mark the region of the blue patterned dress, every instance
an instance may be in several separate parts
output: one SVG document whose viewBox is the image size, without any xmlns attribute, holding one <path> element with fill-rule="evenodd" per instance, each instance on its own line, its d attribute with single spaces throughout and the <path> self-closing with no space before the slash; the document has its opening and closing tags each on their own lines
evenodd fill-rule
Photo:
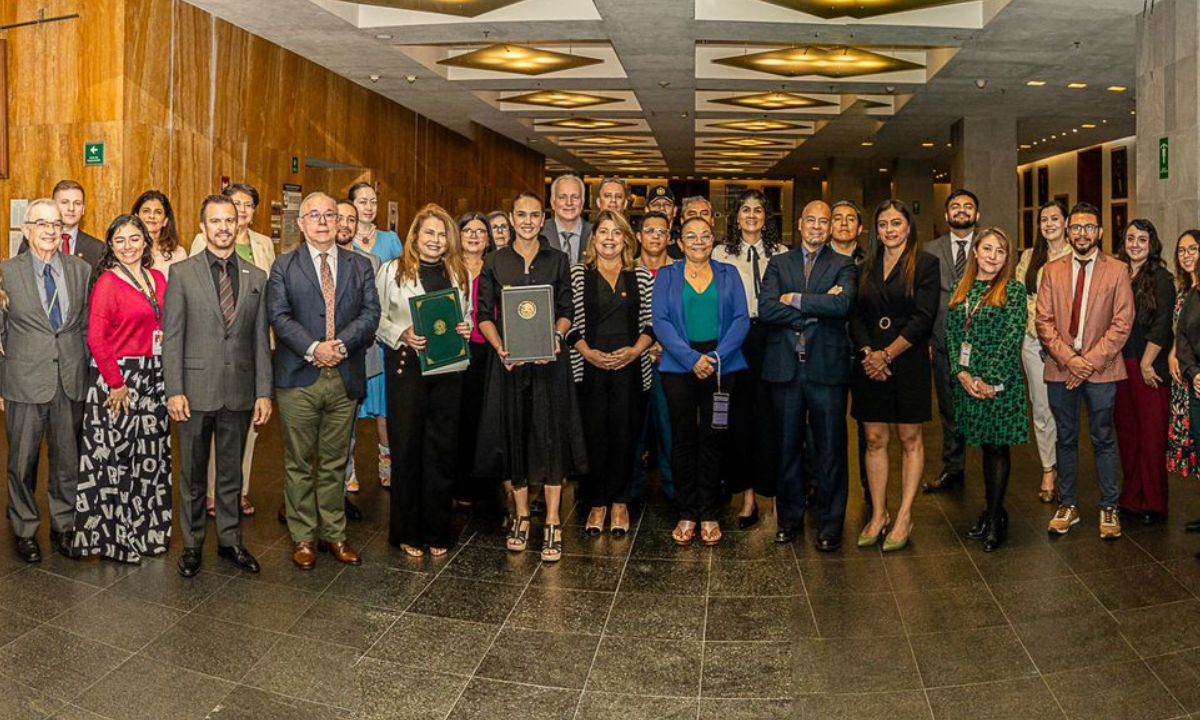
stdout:
<svg viewBox="0 0 1200 720">
<path fill-rule="evenodd" d="M 386 417 L 385 374 L 381 373 L 367 380 L 367 395 L 360 407 L 359 418 Z M 402 244 L 399 237 L 395 232 L 378 230 L 377 239 L 370 253 L 379 258 L 381 267 L 388 262 L 397 258 L 402 254 Z M 379 353 L 382 359 L 383 347 L 377 343 L 375 351 Z"/>
</svg>

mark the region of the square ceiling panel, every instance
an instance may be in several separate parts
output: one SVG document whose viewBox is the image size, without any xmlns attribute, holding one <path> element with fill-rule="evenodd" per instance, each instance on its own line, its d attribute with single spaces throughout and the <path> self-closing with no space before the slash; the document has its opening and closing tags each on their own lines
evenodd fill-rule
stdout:
<svg viewBox="0 0 1200 720">
<path fill-rule="evenodd" d="M 439 61 L 439 65 L 479 70 L 534 76 L 595 65 L 602 63 L 600 59 L 558 52 L 521 45 L 505 43 L 498 43 Z"/>
<path fill-rule="evenodd" d="M 763 118 L 761 119 L 747 119 L 727 121 L 712 123 L 712 127 L 727 130 L 751 133 L 767 133 L 788 131 L 795 132 L 811 132 L 812 124 L 808 122 L 798 122 L 792 121 Z"/>
<path fill-rule="evenodd" d="M 863 49 L 846 46 L 822 46 L 808 45 L 784 49 L 719 58 L 712 61 L 720 65 L 791 78 L 815 76 L 833 78 L 843 78 L 924 69 L 923 65 Z"/>
<path fill-rule="evenodd" d="M 546 90 L 501 98 L 501 102 L 567 109 L 574 109 L 621 102 L 621 100 L 617 98 L 581 93 Z"/>
<path fill-rule="evenodd" d="M 435 13 L 463 17 L 475 17 L 499 9 L 519 4 L 526 0 L 350 0 L 358 4 L 362 4 L 413 11 Z"/>
<path fill-rule="evenodd" d="M 540 129 L 547 128 L 578 130 L 609 130 L 636 126 L 638 123 L 632 121 L 612 119 L 584 118 L 563 118 L 554 120 L 536 122 L 535 126 Z"/>
<path fill-rule="evenodd" d="M 791 110 L 828 107 L 836 107 L 836 103 L 783 91 L 751 94 L 712 99 L 711 102 L 738 107 L 772 111 L 777 110 Z"/>
<path fill-rule="evenodd" d="M 925 9 L 940 6 L 965 3 L 969 0 L 759 0 L 763 2 L 827 19 L 847 17 L 858 19 L 869 18 L 894 13 Z"/>
</svg>

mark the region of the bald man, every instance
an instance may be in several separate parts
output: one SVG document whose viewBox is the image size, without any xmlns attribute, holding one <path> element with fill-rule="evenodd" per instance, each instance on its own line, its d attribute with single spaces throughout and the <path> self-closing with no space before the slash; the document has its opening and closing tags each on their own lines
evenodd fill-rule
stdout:
<svg viewBox="0 0 1200 720">
<path fill-rule="evenodd" d="M 808 203 L 798 221 L 803 243 L 769 262 L 758 299 L 758 319 L 768 327 L 767 353 L 764 362 L 763 379 L 772 384 L 773 409 L 781 432 L 781 466 L 777 502 L 778 524 L 776 543 L 789 543 L 803 534 L 806 509 L 805 468 L 807 456 L 811 455 L 818 480 L 815 502 L 816 549 L 829 553 L 840 548 L 848 491 L 848 449 L 846 410 L 851 367 L 846 322 L 856 297 L 857 273 L 853 260 L 828 247 L 832 213 L 827 203 L 816 201 Z"/>
</svg>

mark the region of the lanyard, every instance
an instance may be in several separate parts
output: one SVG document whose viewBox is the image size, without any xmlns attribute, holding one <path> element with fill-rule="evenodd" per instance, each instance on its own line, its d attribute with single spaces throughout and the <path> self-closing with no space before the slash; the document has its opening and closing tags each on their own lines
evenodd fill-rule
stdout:
<svg viewBox="0 0 1200 720">
<path fill-rule="evenodd" d="M 162 312 L 154 291 L 155 286 L 151 278 L 146 271 L 144 267 L 140 269 L 147 286 L 152 289 L 148 293 L 145 288 L 141 286 L 133 275 L 124 264 L 119 263 L 117 266 L 120 270 L 149 302 L 155 314 L 156 321 L 161 323 L 161 318 Z"/>
<path fill-rule="evenodd" d="M 964 308 L 966 312 L 966 317 L 964 335 L 969 338 L 971 326 L 975 317 L 984 306 L 987 295 L 991 289 L 989 285 L 989 289 L 983 294 L 973 310 L 970 309 L 969 300 L 964 301 Z"/>
</svg>

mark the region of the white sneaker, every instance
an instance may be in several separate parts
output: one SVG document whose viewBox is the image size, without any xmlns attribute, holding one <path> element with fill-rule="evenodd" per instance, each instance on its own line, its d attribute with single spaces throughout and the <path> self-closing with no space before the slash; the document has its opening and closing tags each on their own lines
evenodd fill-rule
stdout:
<svg viewBox="0 0 1200 720">
<path fill-rule="evenodd" d="M 1104 540 L 1113 540 L 1121 537 L 1121 529 L 1118 509 L 1114 507 L 1106 507 L 1100 509 L 1100 537 Z"/>
</svg>

